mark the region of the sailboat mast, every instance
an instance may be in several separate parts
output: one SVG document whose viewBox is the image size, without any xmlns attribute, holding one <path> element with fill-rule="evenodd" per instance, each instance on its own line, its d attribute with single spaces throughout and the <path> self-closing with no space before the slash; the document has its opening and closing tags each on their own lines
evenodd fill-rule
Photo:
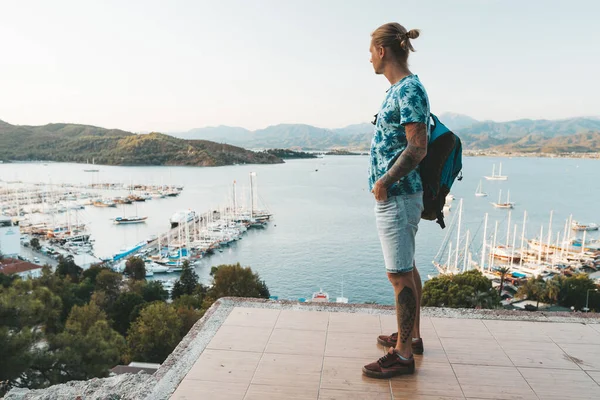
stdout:
<svg viewBox="0 0 600 400">
<path fill-rule="evenodd" d="M 470 237 L 470 230 L 467 230 L 465 245 L 465 248 L 463 256 L 463 267 L 462 272 L 465 272 L 467 267 L 467 263 L 468 245 Z"/>
<path fill-rule="evenodd" d="M 507 232 L 507 238 L 506 245 L 508 248 L 510 241 L 510 235 L 511 217 L 511 211 L 509 211 L 508 215 Z"/>
<path fill-rule="evenodd" d="M 456 271 L 457 269 L 458 271 L 458 255 L 460 247 L 460 237 L 461 231 L 462 213 L 463 199 L 461 198 L 459 205 L 459 218 L 458 222 L 457 239 L 457 243 L 455 261 L 454 265 Z"/>
<path fill-rule="evenodd" d="M 490 270 L 493 270 L 495 259 L 494 255 L 495 255 L 496 242 L 498 226 L 498 222 L 496 219 L 495 224 L 495 226 L 493 240 L 492 249 L 491 247 L 490 255 L 491 259 L 490 264 Z"/>
<path fill-rule="evenodd" d="M 514 225 L 513 238 L 513 242 L 511 247 L 511 251 L 510 264 L 511 266 L 513 264 L 514 256 L 514 251 L 515 247 L 516 237 L 517 224 Z"/>
<path fill-rule="evenodd" d="M 486 213 L 485 216 L 484 228 L 483 239 L 482 253 L 481 264 L 481 271 L 485 271 L 485 261 L 486 241 L 487 230 L 488 220 L 488 213 Z"/>
<path fill-rule="evenodd" d="M 521 258 L 519 263 L 521 266 L 523 262 L 524 250 L 524 242 L 525 232 L 526 220 L 527 214 L 524 210 L 523 225 L 521 240 L 521 248 L 520 250 L 521 254 Z"/>
<path fill-rule="evenodd" d="M 540 234 L 540 238 L 538 241 L 539 250 L 538 251 L 538 264 L 542 263 L 541 262 L 542 253 L 543 249 L 543 224 L 541 227 Z"/>
</svg>

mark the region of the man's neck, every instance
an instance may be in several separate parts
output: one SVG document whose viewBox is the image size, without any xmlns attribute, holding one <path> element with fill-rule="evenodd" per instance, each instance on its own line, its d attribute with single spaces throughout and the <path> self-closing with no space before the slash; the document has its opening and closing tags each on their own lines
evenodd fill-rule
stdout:
<svg viewBox="0 0 600 400">
<path fill-rule="evenodd" d="M 404 68 L 397 65 L 391 65 L 384 71 L 383 75 L 387 78 L 391 85 L 398 83 L 399 81 L 407 76 L 412 75 L 412 72 L 408 68 Z"/>
</svg>

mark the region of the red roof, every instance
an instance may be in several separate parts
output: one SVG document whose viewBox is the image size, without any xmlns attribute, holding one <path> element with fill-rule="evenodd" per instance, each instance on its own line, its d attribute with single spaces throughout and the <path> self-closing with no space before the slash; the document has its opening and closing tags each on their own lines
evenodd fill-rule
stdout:
<svg viewBox="0 0 600 400">
<path fill-rule="evenodd" d="M 24 272 L 36 269 L 41 269 L 42 267 L 38 265 L 16 259 L 8 258 L 0 260 L 0 273 L 3 273 L 7 275 Z"/>
</svg>

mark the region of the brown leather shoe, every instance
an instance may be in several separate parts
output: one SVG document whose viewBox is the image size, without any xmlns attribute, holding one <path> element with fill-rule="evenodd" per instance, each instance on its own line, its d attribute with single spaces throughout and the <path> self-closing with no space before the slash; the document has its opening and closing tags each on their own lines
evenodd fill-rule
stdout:
<svg viewBox="0 0 600 400">
<path fill-rule="evenodd" d="M 399 333 L 395 332 L 390 335 L 381 335 L 377 338 L 378 343 L 386 347 L 395 347 L 397 342 L 398 334 Z M 411 345 L 413 354 L 420 355 L 424 354 L 424 347 L 422 337 L 417 340 L 413 340 Z"/>
<path fill-rule="evenodd" d="M 375 378 L 385 379 L 400 375 L 413 374 L 415 369 L 414 357 L 407 360 L 402 359 L 396 351 L 392 348 L 390 348 L 387 354 L 382 357 L 378 360 L 363 367 L 363 374 L 370 377 Z"/>
</svg>

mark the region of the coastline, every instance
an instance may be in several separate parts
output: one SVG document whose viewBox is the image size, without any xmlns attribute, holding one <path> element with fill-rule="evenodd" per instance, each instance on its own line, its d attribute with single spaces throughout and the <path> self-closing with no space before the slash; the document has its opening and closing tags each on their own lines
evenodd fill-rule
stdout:
<svg viewBox="0 0 600 400">
<path fill-rule="evenodd" d="M 548 158 L 568 158 L 591 159 L 600 159 L 600 152 L 592 153 L 577 153 L 573 152 L 561 153 L 527 152 L 502 152 L 490 150 L 463 150 L 463 155 L 470 157 L 518 157 L 541 158 L 539 157 Z"/>
</svg>

